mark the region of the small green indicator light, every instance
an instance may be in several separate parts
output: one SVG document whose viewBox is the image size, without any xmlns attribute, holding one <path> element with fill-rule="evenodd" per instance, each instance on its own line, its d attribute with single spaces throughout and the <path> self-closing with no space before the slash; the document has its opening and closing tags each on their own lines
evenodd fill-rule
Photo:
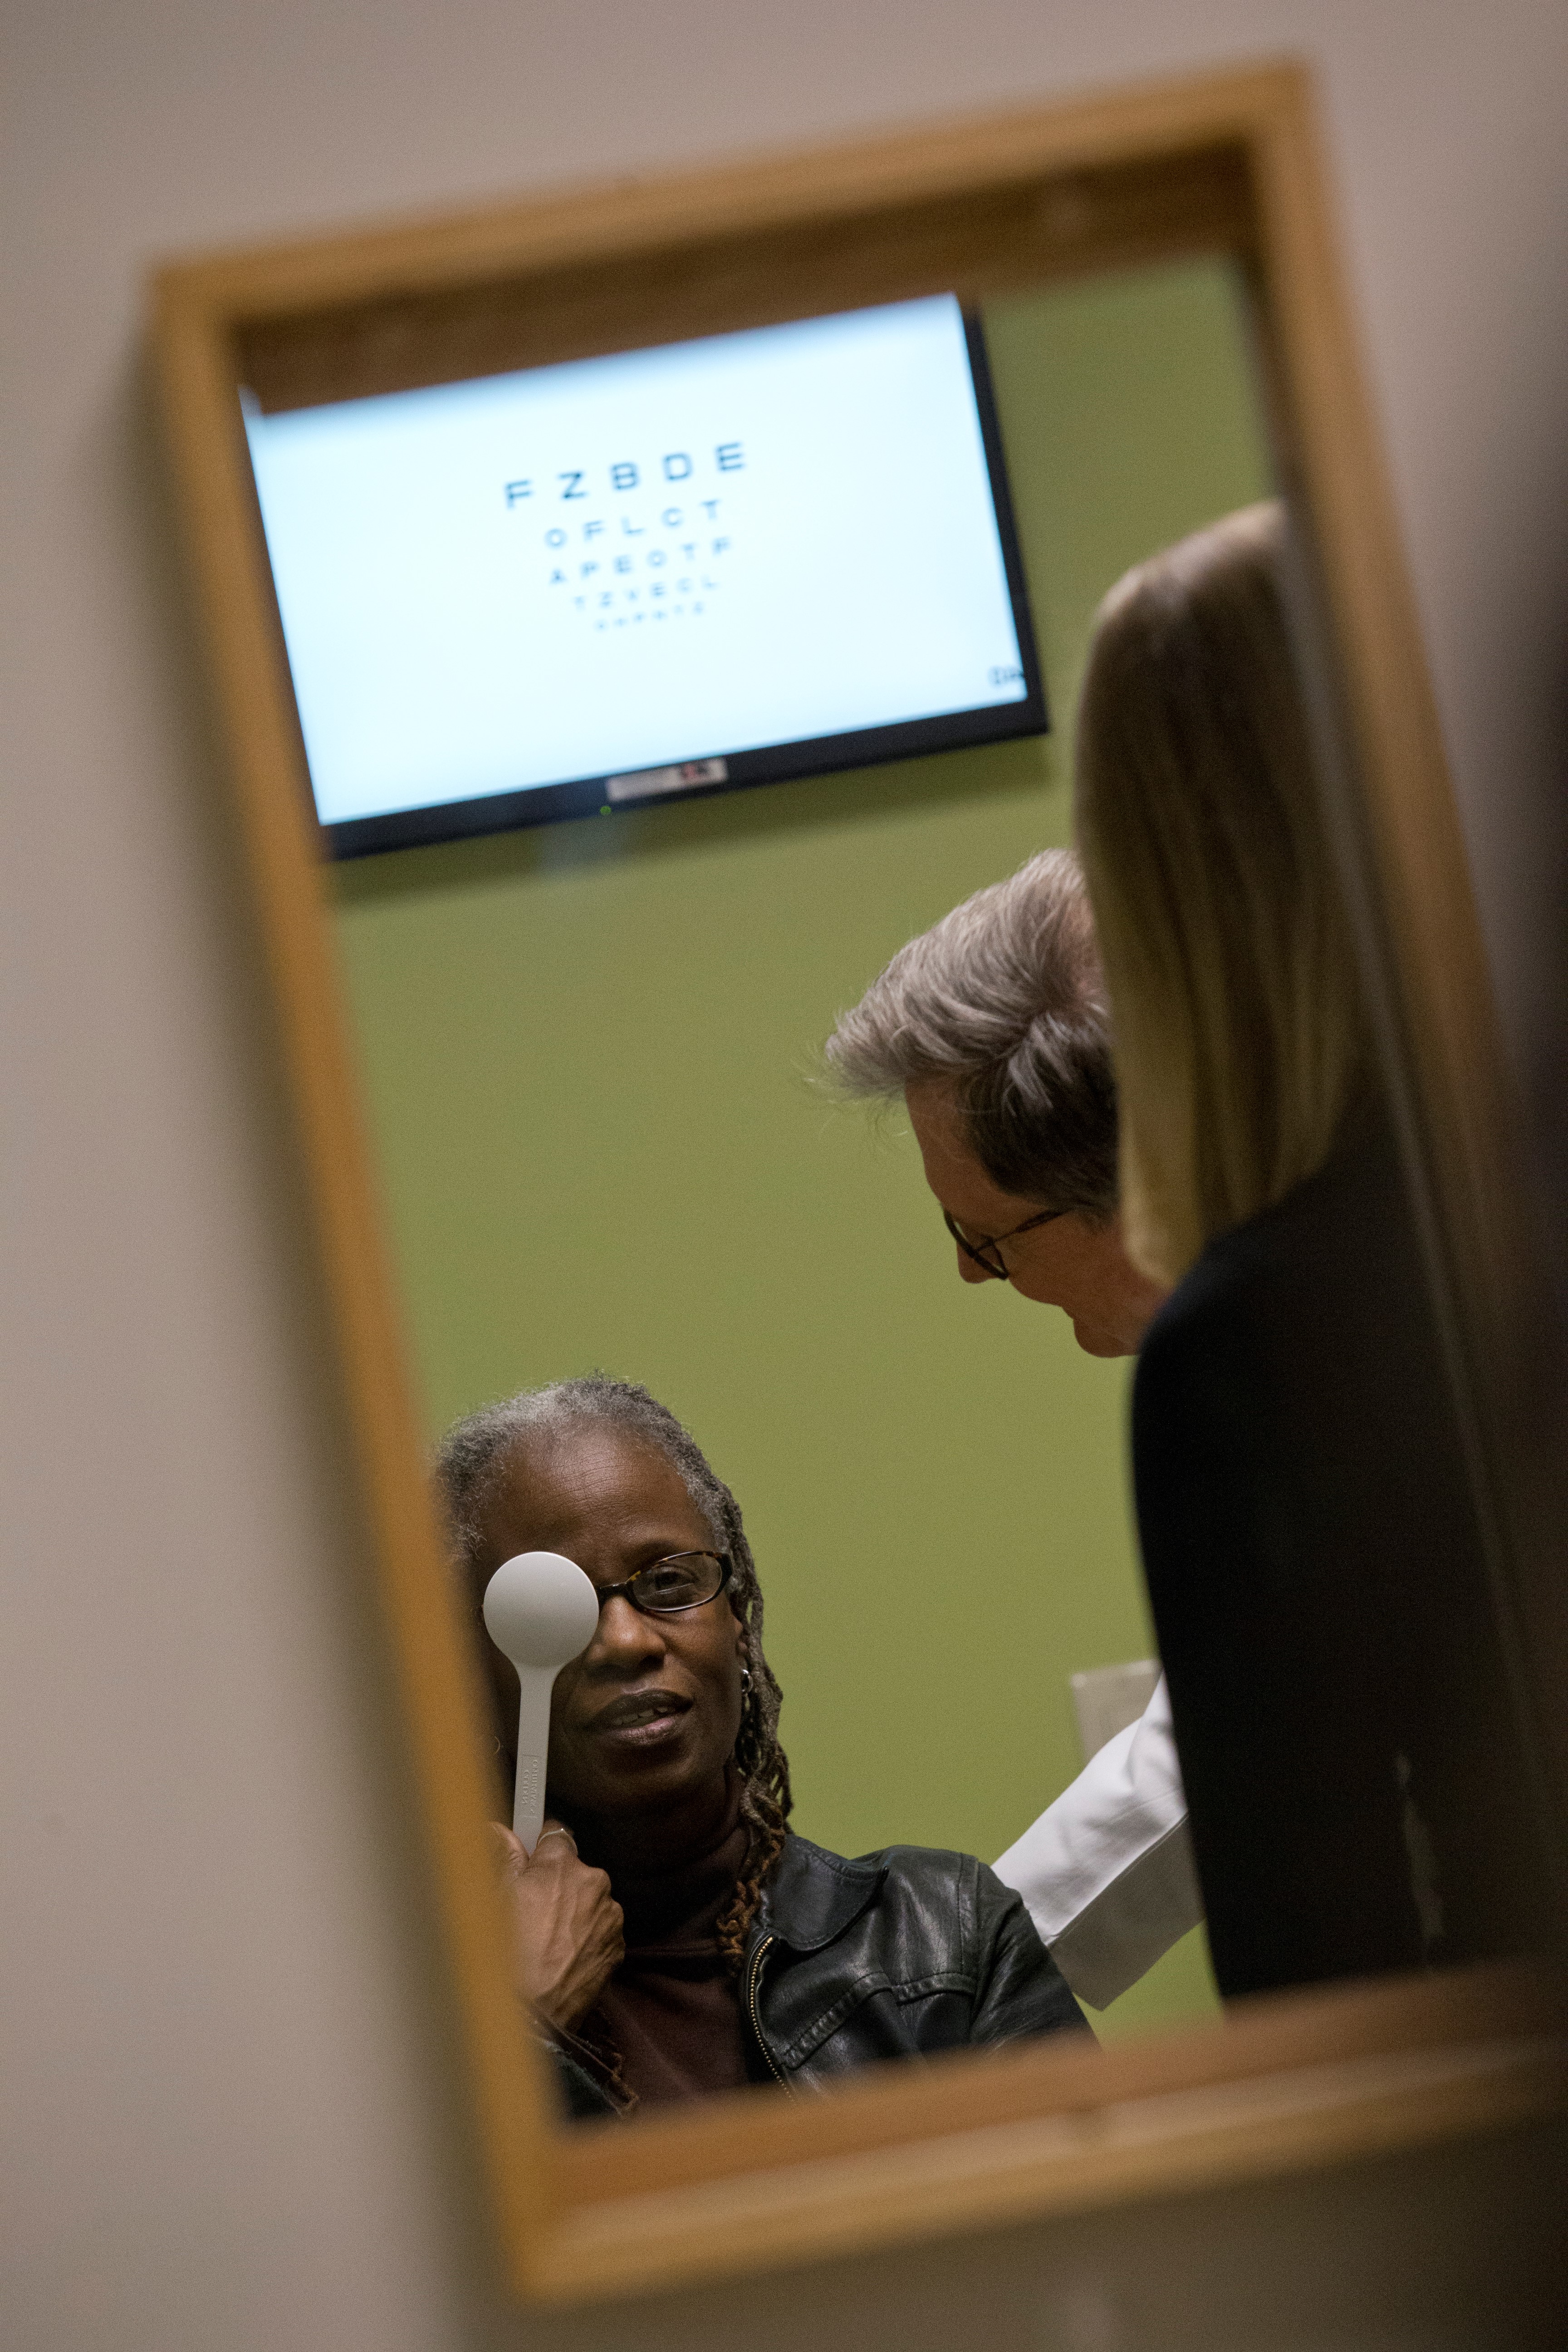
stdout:
<svg viewBox="0 0 1568 2352">
<path fill-rule="evenodd" d="M 607 815 L 613 813 L 610 805 L 605 803 L 601 808 L 599 813 L 603 815 Z"/>
</svg>

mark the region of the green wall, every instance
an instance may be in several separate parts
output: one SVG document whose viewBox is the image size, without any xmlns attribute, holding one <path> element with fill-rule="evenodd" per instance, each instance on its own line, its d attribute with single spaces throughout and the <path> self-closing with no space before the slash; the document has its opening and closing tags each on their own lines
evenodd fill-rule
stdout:
<svg viewBox="0 0 1568 2352">
<path fill-rule="evenodd" d="M 643 1381 L 687 1421 L 742 1501 L 767 1596 L 767 1647 L 787 1694 L 784 1722 L 804 1832 L 850 1853 L 897 1839 L 996 1854 L 1079 1768 L 1067 1680 L 1073 1670 L 1150 1653 L 1124 1473 L 1126 1368 L 1079 1354 L 1067 1321 L 1002 1287 L 963 1285 L 903 1123 L 831 1104 L 813 1082 L 814 1055 L 835 1020 L 906 938 L 1069 829 L 1068 728 L 1093 606 L 1129 562 L 1268 488 L 1235 293 L 1223 267 L 1205 264 L 1096 281 L 994 308 L 985 323 L 1056 735 L 1051 739 L 356 863 L 334 873 L 342 956 L 431 1433 L 481 1400 L 596 1366 Z M 1188 2015 L 1213 2003 L 1201 1937 L 1191 1937 L 1101 2021 L 1102 2030 Z"/>
</svg>

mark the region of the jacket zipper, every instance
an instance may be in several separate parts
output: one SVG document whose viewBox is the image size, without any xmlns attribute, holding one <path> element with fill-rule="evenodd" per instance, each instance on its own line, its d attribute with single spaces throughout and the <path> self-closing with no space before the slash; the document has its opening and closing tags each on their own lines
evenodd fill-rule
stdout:
<svg viewBox="0 0 1568 2352">
<path fill-rule="evenodd" d="M 787 2091 L 790 2085 L 776 2063 L 763 2032 L 759 2011 L 759 1992 L 763 1963 L 775 1938 L 772 1934 L 763 1937 L 753 1952 L 748 1974 L 748 2008 L 754 2036 L 773 2078 Z"/>
</svg>

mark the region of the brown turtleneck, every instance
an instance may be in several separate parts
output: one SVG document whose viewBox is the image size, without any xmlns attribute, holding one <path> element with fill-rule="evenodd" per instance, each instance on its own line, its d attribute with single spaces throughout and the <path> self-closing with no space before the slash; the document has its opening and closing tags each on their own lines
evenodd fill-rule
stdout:
<svg viewBox="0 0 1568 2352">
<path fill-rule="evenodd" d="M 717 1945 L 716 1924 L 732 1898 L 746 1853 L 747 1831 L 740 1817 L 741 1782 L 731 1772 L 729 1802 L 715 1840 L 682 1869 L 647 1878 L 612 1870 L 612 1890 L 625 1915 L 626 1954 L 584 2026 L 601 2027 L 620 2053 L 622 2079 L 642 2106 L 686 2100 L 743 2085 L 748 2081 L 738 1988 Z"/>
</svg>

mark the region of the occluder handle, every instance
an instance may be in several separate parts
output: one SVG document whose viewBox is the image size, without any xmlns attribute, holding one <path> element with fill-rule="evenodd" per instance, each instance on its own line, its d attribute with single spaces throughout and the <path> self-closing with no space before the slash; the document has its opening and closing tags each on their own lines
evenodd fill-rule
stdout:
<svg viewBox="0 0 1568 2352">
<path fill-rule="evenodd" d="M 551 1697 L 556 1669 L 519 1666 L 521 1691 L 513 1821 L 514 1832 L 531 1856 L 542 1825 L 549 1738 Z"/>
</svg>

